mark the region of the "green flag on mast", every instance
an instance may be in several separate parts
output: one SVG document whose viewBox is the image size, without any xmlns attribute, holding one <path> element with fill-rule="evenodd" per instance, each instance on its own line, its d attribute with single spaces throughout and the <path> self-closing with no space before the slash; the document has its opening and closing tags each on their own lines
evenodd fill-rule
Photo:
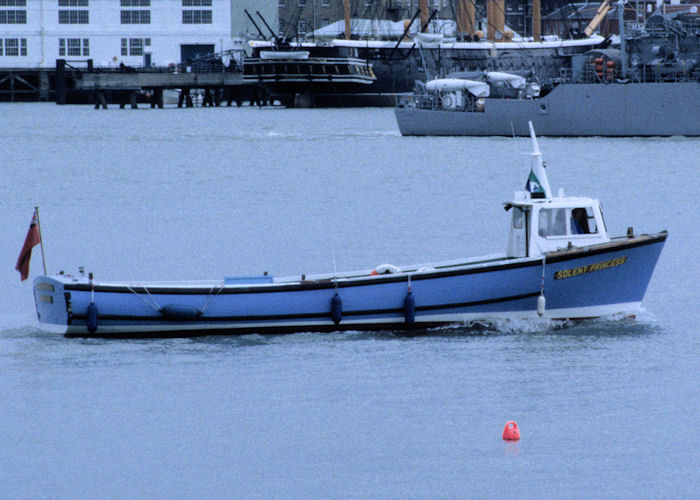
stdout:
<svg viewBox="0 0 700 500">
<path fill-rule="evenodd" d="M 531 198 L 551 198 L 551 191 L 542 160 L 542 155 L 539 149 L 532 122 L 528 122 L 533 149 L 531 153 L 531 169 L 525 188 L 530 194 Z"/>
</svg>

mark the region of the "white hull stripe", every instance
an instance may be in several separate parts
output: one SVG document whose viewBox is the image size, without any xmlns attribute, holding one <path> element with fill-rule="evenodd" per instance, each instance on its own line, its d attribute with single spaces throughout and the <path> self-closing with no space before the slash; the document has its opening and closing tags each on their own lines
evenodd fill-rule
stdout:
<svg viewBox="0 0 700 500">
<path fill-rule="evenodd" d="M 404 322 L 403 315 L 388 318 L 368 319 L 344 319 L 339 325 L 335 325 L 331 319 L 325 320 L 252 322 L 208 323 L 204 321 L 195 323 L 182 323 L 111 325 L 107 323 L 101 323 L 94 335 L 149 333 L 153 334 L 183 331 L 207 331 L 213 335 L 219 331 L 234 332 L 238 330 L 287 330 L 291 329 L 298 330 L 306 328 L 314 330 L 320 327 L 335 329 L 351 329 L 352 325 L 358 327 L 393 325 Z M 435 314 L 416 316 L 415 326 L 420 327 L 422 323 L 428 325 L 445 324 L 465 324 L 509 320 L 531 320 L 535 319 L 546 320 L 586 319 L 623 314 L 631 314 L 639 311 L 642 302 L 633 302 L 598 306 L 547 310 L 541 318 L 536 311 L 513 311 L 486 313 Z M 56 332 L 70 334 L 87 334 L 86 326 L 59 327 Z"/>
</svg>

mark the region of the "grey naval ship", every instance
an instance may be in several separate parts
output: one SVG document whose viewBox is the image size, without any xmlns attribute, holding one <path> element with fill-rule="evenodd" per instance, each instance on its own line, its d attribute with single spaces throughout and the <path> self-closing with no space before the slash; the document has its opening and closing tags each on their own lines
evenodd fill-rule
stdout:
<svg viewBox="0 0 700 500">
<path fill-rule="evenodd" d="M 394 112 L 402 135 L 484 136 L 528 136 L 528 121 L 532 121 L 539 134 L 549 136 L 700 136 L 700 20 L 695 6 L 669 15 L 657 10 L 640 26 L 629 28 L 621 20 L 619 46 L 598 47 L 581 54 L 572 54 L 558 78 L 540 80 L 529 72 L 508 73 L 486 70 L 469 73 L 457 73 L 423 83 L 417 81 L 414 94 L 399 98 Z"/>
</svg>

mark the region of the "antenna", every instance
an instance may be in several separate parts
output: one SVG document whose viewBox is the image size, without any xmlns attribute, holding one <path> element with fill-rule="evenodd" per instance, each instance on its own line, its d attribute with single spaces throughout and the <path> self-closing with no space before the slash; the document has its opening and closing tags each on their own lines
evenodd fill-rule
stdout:
<svg viewBox="0 0 700 500">
<path fill-rule="evenodd" d="M 336 268 L 335 253 L 333 249 L 332 251 L 333 272 L 333 279 L 334 287 L 337 294 L 338 285 L 337 272 Z"/>
</svg>

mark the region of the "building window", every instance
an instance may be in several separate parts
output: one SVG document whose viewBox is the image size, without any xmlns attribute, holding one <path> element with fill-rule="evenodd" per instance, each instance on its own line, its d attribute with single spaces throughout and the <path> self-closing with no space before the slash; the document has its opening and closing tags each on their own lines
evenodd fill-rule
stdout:
<svg viewBox="0 0 700 500">
<path fill-rule="evenodd" d="M 119 4 L 123 7 L 139 7 L 150 6 L 150 0 L 121 0 Z"/>
<path fill-rule="evenodd" d="M 329 0 L 322 0 L 321 3 L 322 6 L 329 6 Z"/>
<path fill-rule="evenodd" d="M 212 10 L 182 10 L 182 24 L 212 24 Z"/>
<path fill-rule="evenodd" d="M 8 38 L 4 39 L 0 38 L 0 56 L 27 56 L 27 39 Z"/>
<path fill-rule="evenodd" d="M 321 23 L 322 26 L 326 26 L 330 24 L 330 19 L 326 18 L 323 18 L 321 22 Z"/>
<path fill-rule="evenodd" d="M 183 0 L 182 5 L 186 7 L 192 6 L 196 7 L 203 6 L 212 6 L 212 0 Z"/>
<path fill-rule="evenodd" d="M 0 10 L 0 24 L 26 24 L 26 11 L 22 10 Z M 0 0 L 0 7 L 2 4 L 2 0 Z"/>
<path fill-rule="evenodd" d="M 280 36 L 284 36 L 285 30 L 285 23 L 283 19 L 280 19 L 279 22 L 279 34 Z"/>
<path fill-rule="evenodd" d="M 143 39 L 129 39 L 129 51 L 131 56 L 143 56 Z"/>
<path fill-rule="evenodd" d="M 59 41 L 59 56 L 89 56 L 89 39 L 71 38 L 61 38 Z"/>
<path fill-rule="evenodd" d="M 89 24 L 89 10 L 58 10 L 58 20 L 59 24 Z"/>
<path fill-rule="evenodd" d="M 59 24 L 89 24 L 89 10 L 62 10 L 58 9 L 58 20 Z M 88 0 L 58 0 L 59 7 L 88 7 L 89 3 Z"/>
<path fill-rule="evenodd" d="M 302 7 L 306 5 L 306 0 L 298 0 L 298 6 L 302 6 Z"/>
<path fill-rule="evenodd" d="M 121 10 L 121 24 L 150 24 L 151 20 L 150 16 L 151 12 L 148 10 Z"/>
<path fill-rule="evenodd" d="M 0 0 L 0 7 L 26 7 L 26 0 Z"/>
<path fill-rule="evenodd" d="M 306 21 L 304 20 L 299 20 L 298 23 L 297 29 L 297 33 L 300 35 L 302 35 L 306 33 Z"/>
<path fill-rule="evenodd" d="M 19 56 L 19 39 L 14 38 L 12 39 L 5 39 L 5 54 L 8 56 Z"/>
<path fill-rule="evenodd" d="M 144 53 L 144 47 L 147 47 L 151 45 L 151 39 L 149 38 L 142 39 L 138 38 L 133 38 L 129 39 L 125 38 L 121 38 L 121 56 L 142 56 Z"/>
<path fill-rule="evenodd" d="M 284 7 L 285 3 L 285 0 L 279 0 L 278 2 L 278 6 L 280 7 Z"/>
</svg>

